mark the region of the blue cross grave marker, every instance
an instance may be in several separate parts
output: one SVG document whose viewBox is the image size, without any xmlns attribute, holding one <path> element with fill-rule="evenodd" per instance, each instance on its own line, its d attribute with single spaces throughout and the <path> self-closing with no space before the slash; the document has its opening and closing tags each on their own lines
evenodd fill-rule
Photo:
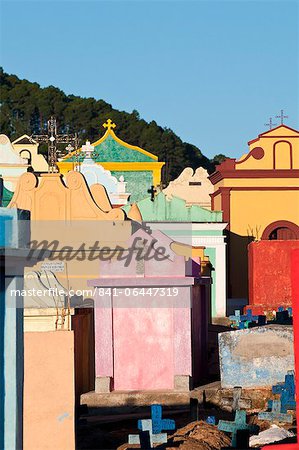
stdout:
<svg viewBox="0 0 299 450">
<path fill-rule="evenodd" d="M 162 432 L 163 431 L 168 431 L 175 430 L 175 421 L 171 419 L 162 419 L 162 406 L 160 405 L 151 405 L 151 410 L 152 430 L 153 434 L 158 434 Z M 141 426 L 141 421 L 138 421 L 138 429 L 142 429 Z"/>
<path fill-rule="evenodd" d="M 258 320 L 258 316 L 256 316 L 252 314 L 252 310 L 250 309 L 248 309 L 247 312 L 247 314 L 243 315 L 241 315 L 241 320 L 244 321 L 253 322 L 257 322 Z"/>
<path fill-rule="evenodd" d="M 260 412 L 258 415 L 258 419 L 262 420 L 266 420 L 271 422 L 278 421 L 276 422 L 288 423 L 292 423 L 293 421 L 293 416 L 289 414 L 282 413 L 281 410 L 281 401 L 279 400 L 273 400 L 272 403 L 272 411 L 270 411 Z"/>
<path fill-rule="evenodd" d="M 241 321 L 239 324 L 239 329 L 245 329 L 249 328 L 249 323 L 251 322 L 247 321 Z"/>
<path fill-rule="evenodd" d="M 232 322 L 231 327 L 237 326 L 238 328 L 241 321 L 241 317 L 240 310 L 235 310 L 235 314 L 229 316 L 229 320 Z"/>
<path fill-rule="evenodd" d="M 167 443 L 167 433 L 162 433 L 162 431 L 166 431 L 175 430 L 175 421 L 171 419 L 162 419 L 162 405 L 151 405 L 151 419 L 138 420 L 138 429 L 144 432 L 146 431 L 149 433 L 150 443 L 152 448 L 154 444 L 162 444 Z M 129 444 L 141 444 L 140 435 L 129 435 Z"/>
<path fill-rule="evenodd" d="M 285 377 L 285 383 L 279 383 L 273 386 L 272 389 L 273 394 L 280 394 L 281 408 L 281 413 L 287 413 L 288 410 L 296 410 L 295 391 L 295 382 L 294 371 L 288 371 Z M 273 407 L 272 406 L 272 401 L 269 401 L 269 408 Z"/>
<path fill-rule="evenodd" d="M 250 327 L 250 326 L 261 325 L 265 325 L 266 323 L 266 317 L 263 315 L 253 315 L 251 309 L 247 309 L 247 314 L 243 315 L 240 314 L 240 310 L 235 310 L 235 314 L 228 317 L 232 323 L 231 326 L 233 328 L 246 329 Z"/>
<path fill-rule="evenodd" d="M 142 431 L 148 431 L 150 439 L 150 443 L 151 447 L 152 449 L 154 444 L 162 444 L 167 443 L 167 433 L 163 433 L 155 434 L 153 432 L 152 420 L 150 419 L 146 419 L 142 420 L 138 420 L 138 428 Z M 139 444 L 141 443 L 139 435 L 129 435 L 128 440 L 130 445 L 131 444 Z"/>
<path fill-rule="evenodd" d="M 139 431 L 139 444 L 141 449 L 144 450 L 150 450 L 154 447 L 151 446 L 150 435 L 149 431 Z M 134 450 L 131 448 L 127 447 L 127 450 Z M 130 437 L 129 435 L 129 439 L 130 441 Z M 137 438 L 136 439 L 137 441 Z"/>
<path fill-rule="evenodd" d="M 236 447 L 237 443 L 237 431 L 240 430 L 247 430 L 252 434 L 257 434 L 259 430 L 259 426 L 247 424 L 246 419 L 246 411 L 242 410 L 237 410 L 235 414 L 235 418 L 234 422 L 222 420 L 219 420 L 218 427 L 219 430 L 222 431 L 227 432 L 232 434 L 232 444 L 231 442 L 232 447 Z"/>
</svg>

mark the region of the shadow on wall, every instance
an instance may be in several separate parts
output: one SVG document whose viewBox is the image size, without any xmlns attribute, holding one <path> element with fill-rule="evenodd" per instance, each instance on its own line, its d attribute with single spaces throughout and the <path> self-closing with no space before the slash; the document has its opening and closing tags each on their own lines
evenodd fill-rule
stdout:
<svg viewBox="0 0 299 450">
<path fill-rule="evenodd" d="M 246 299 L 247 303 L 249 298 L 248 289 L 248 245 L 255 240 L 253 236 L 241 236 L 230 231 L 227 231 L 227 243 L 228 247 L 227 256 L 227 274 L 228 298 L 237 299 Z"/>
<path fill-rule="evenodd" d="M 90 307 L 91 308 L 81 308 L 75 309 L 75 314 L 72 318 L 72 329 L 74 332 L 74 346 L 75 368 L 75 393 L 76 407 L 79 407 L 80 403 L 80 395 L 87 392 L 94 390 L 95 385 L 95 360 L 94 356 L 95 352 L 94 331 L 94 309 Z M 90 303 L 94 303 L 92 299 L 86 299 L 86 303 L 90 300 Z"/>
</svg>

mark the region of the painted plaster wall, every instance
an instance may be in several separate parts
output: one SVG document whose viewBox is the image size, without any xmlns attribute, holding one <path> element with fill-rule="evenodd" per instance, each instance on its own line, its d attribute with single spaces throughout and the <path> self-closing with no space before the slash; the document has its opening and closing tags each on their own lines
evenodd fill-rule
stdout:
<svg viewBox="0 0 299 450">
<path fill-rule="evenodd" d="M 221 379 L 221 386 L 224 388 L 232 388 L 236 386 L 246 387 L 250 388 L 271 386 L 279 382 L 283 382 L 285 375 L 288 370 L 294 370 L 293 328 L 291 326 L 271 325 L 266 326 L 220 333 L 219 338 L 220 371 Z"/>
<path fill-rule="evenodd" d="M 130 145 L 124 146 L 124 142 L 117 139 L 112 135 L 107 135 L 106 139 L 97 145 L 95 142 L 95 150 L 99 153 L 99 157 L 94 160 L 100 162 L 151 162 L 156 160 L 158 158 L 148 153 L 139 151 L 128 147 Z"/>
<path fill-rule="evenodd" d="M 179 307 L 180 303 L 189 303 L 186 299 L 190 298 L 190 287 L 178 287 L 179 292 L 175 304 L 160 293 L 154 297 L 128 297 L 124 292 L 125 287 L 117 289 L 116 296 L 110 295 L 102 296 L 98 295 L 95 306 L 95 343 L 96 377 L 110 377 L 114 379 L 114 390 L 129 390 L 174 389 L 174 375 L 184 375 L 191 376 L 191 311 L 189 307 Z M 149 289 L 156 287 L 149 282 L 137 288 Z M 169 286 L 169 281 L 165 283 L 165 288 Z"/>
<path fill-rule="evenodd" d="M 173 336 L 173 317 L 172 310 L 168 308 L 120 308 L 113 309 L 114 345 L 114 390 L 121 390 L 173 389 L 174 385 L 174 359 Z"/>
<path fill-rule="evenodd" d="M 224 317 L 226 314 L 226 247 L 225 238 L 223 234 L 223 230 L 227 224 L 223 223 L 191 223 L 183 222 L 179 223 L 161 222 L 145 222 L 146 225 L 155 230 L 160 230 L 173 240 L 195 246 L 205 246 L 205 254 L 209 257 L 214 269 L 211 273 L 212 280 L 211 293 L 211 309 L 212 317 Z"/>
<path fill-rule="evenodd" d="M 264 151 L 264 155 L 263 158 L 259 159 L 250 158 L 244 161 L 247 155 L 243 155 L 238 161 L 243 161 L 241 165 L 237 167 L 238 170 L 255 169 L 266 169 L 273 168 L 273 160 L 274 146 L 275 144 L 276 162 L 276 168 L 283 169 L 290 169 L 290 143 L 292 147 L 293 159 L 293 169 L 299 169 L 299 143 L 298 138 L 299 134 L 297 130 L 293 130 L 286 126 L 281 126 L 260 135 L 258 139 L 249 142 L 249 149 L 251 150 L 256 147 L 262 147 Z"/>
<path fill-rule="evenodd" d="M 253 191 L 231 191 L 231 211 L 230 230 L 242 236 L 246 236 L 250 235 L 250 229 L 253 229 L 253 235 L 256 236 L 256 226 L 258 230 L 258 238 L 260 238 L 265 228 L 270 224 L 276 221 L 283 220 L 289 221 L 299 225 L 299 191 L 290 190 L 276 191 L 263 191 L 255 190 Z M 299 182 L 297 179 L 297 184 L 299 188 Z"/>
<path fill-rule="evenodd" d="M 4 405 L 4 450 L 19 450 L 22 445 L 22 397 L 23 387 L 22 383 L 23 379 L 23 310 L 10 303 L 9 295 L 6 295 L 5 303 L 6 303 L 5 317 L 4 356 L 5 400 Z M 23 278 L 13 277 L 10 282 L 6 282 L 6 291 L 13 289 L 22 289 L 23 285 Z"/>
<path fill-rule="evenodd" d="M 94 161 L 104 167 L 104 169 L 111 171 L 112 174 L 118 178 L 123 175 L 127 183 L 127 191 L 132 194 L 131 199 L 134 202 L 147 196 L 147 190 L 153 185 L 157 186 L 161 180 L 161 170 L 164 164 L 163 162 L 158 162 L 158 157 L 151 153 L 136 146 L 131 145 L 118 138 L 112 129 L 116 126 L 109 119 L 106 124 L 102 125 L 106 128 L 105 134 L 98 140 L 92 144 L 95 148 Z M 70 154 L 63 158 L 58 164 L 61 173 L 65 174 L 68 170 L 73 170 L 73 162 L 75 158 L 74 154 Z M 84 158 L 83 154 L 80 158 L 81 163 Z"/>
<path fill-rule="evenodd" d="M 230 280 L 228 292 L 230 297 L 248 299 L 248 261 L 247 246 L 253 240 L 252 236 L 260 239 L 266 227 L 272 223 L 281 220 L 286 220 L 299 225 L 299 191 L 258 191 L 231 191 L 231 215 L 230 226 L 229 249 L 229 260 Z"/>
<path fill-rule="evenodd" d="M 47 172 L 48 170 L 48 164 L 45 158 L 42 154 L 38 154 L 38 150 L 39 144 L 19 144 L 14 141 L 12 144 L 14 148 L 14 149 L 19 155 L 22 151 L 26 150 L 30 152 L 31 156 L 31 165 L 33 168 L 35 172 Z M 22 157 L 26 157 L 29 153 L 25 152 L 20 155 Z"/>
<path fill-rule="evenodd" d="M 169 200 L 164 192 L 161 192 L 156 195 L 154 201 L 151 201 L 151 198 L 147 194 L 144 199 L 140 201 L 137 205 L 140 211 L 143 221 L 156 221 L 191 222 L 222 222 L 222 213 L 219 211 L 211 211 L 198 205 L 191 205 L 187 206 L 186 200 L 173 196 Z M 123 208 L 126 211 L 130 208 L 127 206 Z"/>
<path fill-rule="evenodd" d="M 136 202 L 143 199 L 149 195 L 147 191 L 154 183 L 153 176 L 153 172 L 144 170 L 142 171 L 118 171 L 111 171 L 111 175 L 115 177 L 119 180 L 122 175 L 127 183 L 126 188 L 127 192 L 131 193 L 130 199 L 129 199 L 131 203 Z"/>
<path fill-rule="evenodd" d="M 75 400 L 74 387 L 74 336 L 72 331 L 60 331 L 58 332 L 29 332 L 24 334 L 24 420 L 24 450 L 75 450 L 74 424 L 74 404 Z"/>
<path fill-rule="evenodd" d="M 7 249 L 12 249 L 12 254 L 8 251 L 4 262 L 1 256 L 1 268 L 0 285 L 1 289 L 0 326 L 0 449 L 19 450 L 22 446 L 22 429 L 23 351 L 23 309 L 16 307 L 16 297 L 11 294 L 11 289 L 23 289 L 23 259 L 26 255 L 25 244 L 28 240 L 28 221 L 29 215 L 28 211 L 10 210 L 0 207 L 0 247 Z M 2 269 L 5 262 L 5 269 Z"/>
<path fill-rule="evenodd" d="M 198 167 L 195 171 L 191 168 L 187 166 L 175 180 L 171 181 L 167 187 L 162 191 L 170 198 L 174 196 L 185 200 L 187 204 L 195 204 L 200 205 L 205 208 L 211 209 L 211 199 L 210 194 L 214 191 L 212 183 L 208 178 L 208 172 L 202 167 Z"/>
<path fill-rule="evenodd" d="M 299 248 L 299 241 L 272 241 L 263 241 L 251 243 L 248 248 L 249 266 L 249 301 L 250 305 L 262 305 L 276 309 L 280 306 L 292 306 L 291 275 L 291 257 L 292 251 Z"/>
</svg>

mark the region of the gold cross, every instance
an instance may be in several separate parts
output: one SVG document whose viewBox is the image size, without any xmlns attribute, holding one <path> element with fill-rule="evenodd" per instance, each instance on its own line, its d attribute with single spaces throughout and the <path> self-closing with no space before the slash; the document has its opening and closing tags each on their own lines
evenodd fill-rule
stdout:
<svg viewBox="0 0 299 450">
<path fill-rule="evenodd" d="M 110 128 L 115 128 L 116 126 L 116 124 L 111 121 L 113 120 L 109 119 L 108 119 L 106 123 L 103 124 L 103 127 L 107 129 L 108 131 L 112 129 Z"/>
</svg>

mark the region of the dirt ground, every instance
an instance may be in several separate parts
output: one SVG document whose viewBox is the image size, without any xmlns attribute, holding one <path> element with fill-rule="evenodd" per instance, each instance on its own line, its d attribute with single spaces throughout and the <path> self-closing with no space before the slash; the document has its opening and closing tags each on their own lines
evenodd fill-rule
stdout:
<svg viewBox="0 0 299 450">
<path fill-rule="evenodd" d="M 212 406 L 209 406 L 204 409 L 199 409 L 199 421 L 192 422 L 189 410 L 182 411 L 168 410 L 164 410 L 164 417 L 175 419 L 177 432 L 168 434 L 168 443 L 163 445 L 157 446 L 154 448 L 168 450 L 174 449 L 187 450 L 219 450 L 223 447 L 230 447 L 230 437 L 224 433 L 218 431 L 217 427 L 207 424 L 204 420 L 209 416 L 215 416 L 217 424 L 219 419 L 230 420 L 234 420 L 234 414 Z M 91 416 L 84 414 L 80 416 L 77 425 L 77 429 L 76 450 L 120 450 L 139 449 L 140 445 L 128 445 L 128 434 L 138 434 L 137 423 L 137 419 L 149 418 L 150 414 L 150 407 L 146 413 L 142 412 L 131 415 L 117 415 L 108 417 L 103 414 Z M 256 414 L 248 418 L 248 422 L 258 424 L 261 431 L 270 427 L 270 423 L 257 420 Z M 296 432 L 295 425 L 284 427 Z M 287 442 L 296 442 L 295 437 Z"/>
</svg>

